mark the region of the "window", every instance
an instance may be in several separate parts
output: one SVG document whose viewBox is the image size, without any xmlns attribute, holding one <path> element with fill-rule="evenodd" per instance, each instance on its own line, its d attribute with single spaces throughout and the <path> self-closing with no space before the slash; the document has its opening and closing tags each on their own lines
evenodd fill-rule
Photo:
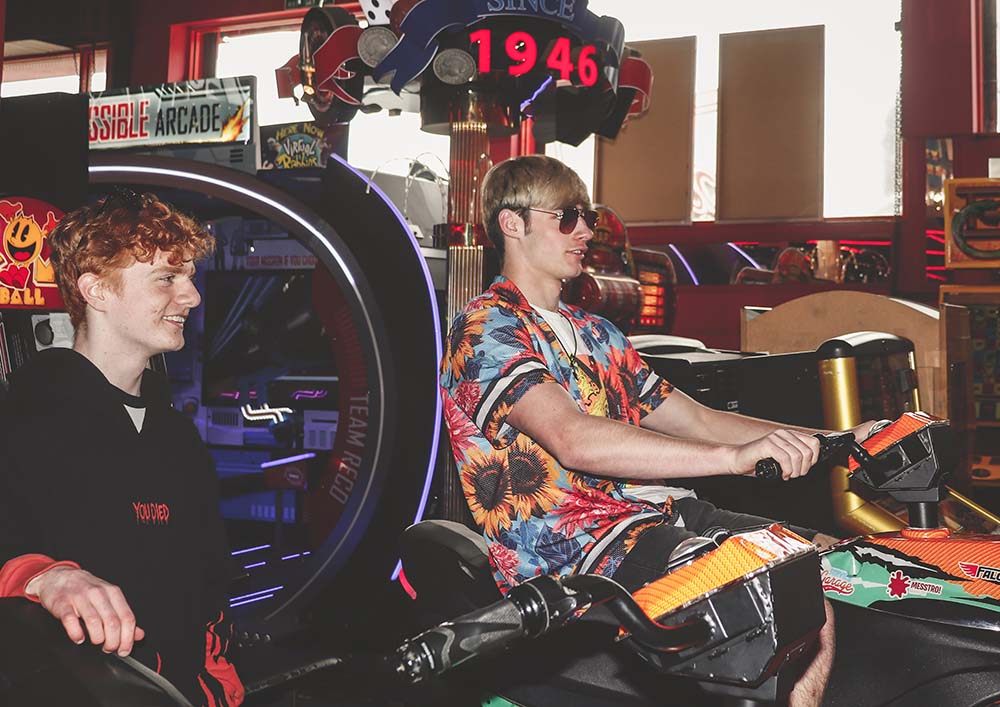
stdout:
<svg viewBox="0 0 1000 707">
<path fill-rule="evenodd" d="M 32 41 L 24 42 L 17 41 L 5 44 L 5 55 L 3 67 L 3 82 L 0 86 L 0 98 L 53 92 L 76 93 L 88 91 L 101 91 L 106 88 L 108 51 L 104 48 L 75 51 L 64 48 Z M 37 53 L 33 50 L 47 50 L 56 49 L 57 53 Z M 81 66 L 90 68 L 85 76 L 81 78 Z"/>
<path fill-rule="evenodd" d="M 701 205 L 692 215 L 693 220 L 715 220 L 715 190 L 719 34 L 810 25 L 825 25 L 824 217 L 892 216 L 900 213 L 897 185 L 898 161 L 898 100 L 900 87 L 901 43 L 894 24 L 900 19 L 900 1 L 842 0 L 836 3 L 803 3 L 798 0 L 760 0 L 751 4 L 741 0 L 707 0 L 694 4 L 671 4 L 669 12 L 660 0 L 590 0 L 589 9 L 597 14 L 617 17 L 626 27 L 626 42 L 695 35 L 697 40 L 693 193 Z M 546 151 L 572 164 L 586 176 L 593 174 L 593 138 L 578 147 L 554 146 Z M 656 101 L 656 81 L 669 77 L 654 77 L 652 101 Z"/>
<path fill-rule="evenodd" d="M 274 71 L 299 51 L 299 31 L 291 31 L 281 30 L 239 34 L 221 33 L 217 46 L 215 77 L 253 75 L 257 78 L 259 124 L 264 125 L 313 120 L 306 104 L 295 105 L 294 99 L 278 99 Z M 410 169 L 410 160 L 420 157 L 421 161 L 433 165 L 449 163 L 449 137 L 421 131 L 419 114 L 409 112 L 393 115 L 384 110 L 369 114 L 359 112 L 350 122 L 348 152 L 350 163 L 358 168 L 405 175 Z M 428 154 L 438 158 L 427 161 Z"/>
</svg>

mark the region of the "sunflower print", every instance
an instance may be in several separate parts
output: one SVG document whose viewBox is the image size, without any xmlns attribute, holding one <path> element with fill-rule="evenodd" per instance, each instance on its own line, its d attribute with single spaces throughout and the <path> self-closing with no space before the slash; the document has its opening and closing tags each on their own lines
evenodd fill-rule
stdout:
<svg viewBox="0 0 1000 707">
<path fill-rule="evenodd" d="M 556 486 L 559 470 L 554 458 L 521 434 L 508 452 L 508 465 L 513 508 L 518 518 L 527 518 L 532 515 L 542 517 L 558 504 L 565 493 Z"/>
<path fill-rule="evenodd" d="M 501 530 L 509 529 L 511 525 L 511 513 L 513 509 L 506 457 L 502 452 L 484 454 L 476 448 L 467 451 L 467 460 L 462 467 L 460 476 L 464 494 L 469 504 L 475 521 L 491 539 L 498 537 Z"/>
</svg>

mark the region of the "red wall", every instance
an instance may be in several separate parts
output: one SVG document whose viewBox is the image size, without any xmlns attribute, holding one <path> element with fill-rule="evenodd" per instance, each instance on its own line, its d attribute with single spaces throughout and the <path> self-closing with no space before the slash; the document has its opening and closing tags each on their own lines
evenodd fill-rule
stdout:
<svg viewBox="0 0 1000 707">
<path fill-rule="evenodd" d="M 284 11 L 284 0 L 174 0 L 170 3 L 159 0 L 139 0 L 135 13 L 134 35 L 137 39 L 133 49 L 133 59 L 129 85 L 159 83 L 186 78 L 182 75 L 187 63 L 186 33 L 183 28 L 173 28 L 179 39 L 178 45 L 171 54 L 171 34 L 172 26 L 183 23 L 204 22 Z"/>
</svg>

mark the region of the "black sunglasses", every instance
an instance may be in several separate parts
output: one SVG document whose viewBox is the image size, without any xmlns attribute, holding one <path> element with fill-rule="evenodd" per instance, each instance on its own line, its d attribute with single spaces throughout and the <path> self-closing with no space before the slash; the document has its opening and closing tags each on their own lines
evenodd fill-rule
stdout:
<svg viewBox="0 0 1000 707">
<path fill-rule="evenodd" d="M 599 214 L 594 210 L 588 209 L 582 209 L 574 206 L 572 207 L 565 207 L 557 211 L 552 211 L 530 207 L 526 207 L 526 210 L 539 212 L 554 215 L 559 218 L 559 228 L 560 232 L 567 235 L 573 233 L 581 217 L 592 232 L 596 229 Z"/>
</svg>

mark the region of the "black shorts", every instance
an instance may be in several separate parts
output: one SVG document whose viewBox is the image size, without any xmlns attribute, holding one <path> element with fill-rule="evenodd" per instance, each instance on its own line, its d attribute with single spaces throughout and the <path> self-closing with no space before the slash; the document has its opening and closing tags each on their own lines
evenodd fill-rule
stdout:
<svg viewBox="0 0 1000 707">
<path fill-rule="evenodd" d="M 709 502 L 693 497 L 675 499 L 673 507 L 684 521 L 683 528 L 676 525 L 660 525 L 647 530 L 639 537 L 634 546 L 625 556 L 612 578 L 631 592 L 666 574 L 670 555 L 680 542 L 688 538 L 700 535 L 709 528 L 725 528 L 731 530 L 739 530 L 769 525 L 776 521 L 766 518 L 719 509 Z M 815 531 L 792 527 L 794 531 L 810 540 Z"/>
</svg>

